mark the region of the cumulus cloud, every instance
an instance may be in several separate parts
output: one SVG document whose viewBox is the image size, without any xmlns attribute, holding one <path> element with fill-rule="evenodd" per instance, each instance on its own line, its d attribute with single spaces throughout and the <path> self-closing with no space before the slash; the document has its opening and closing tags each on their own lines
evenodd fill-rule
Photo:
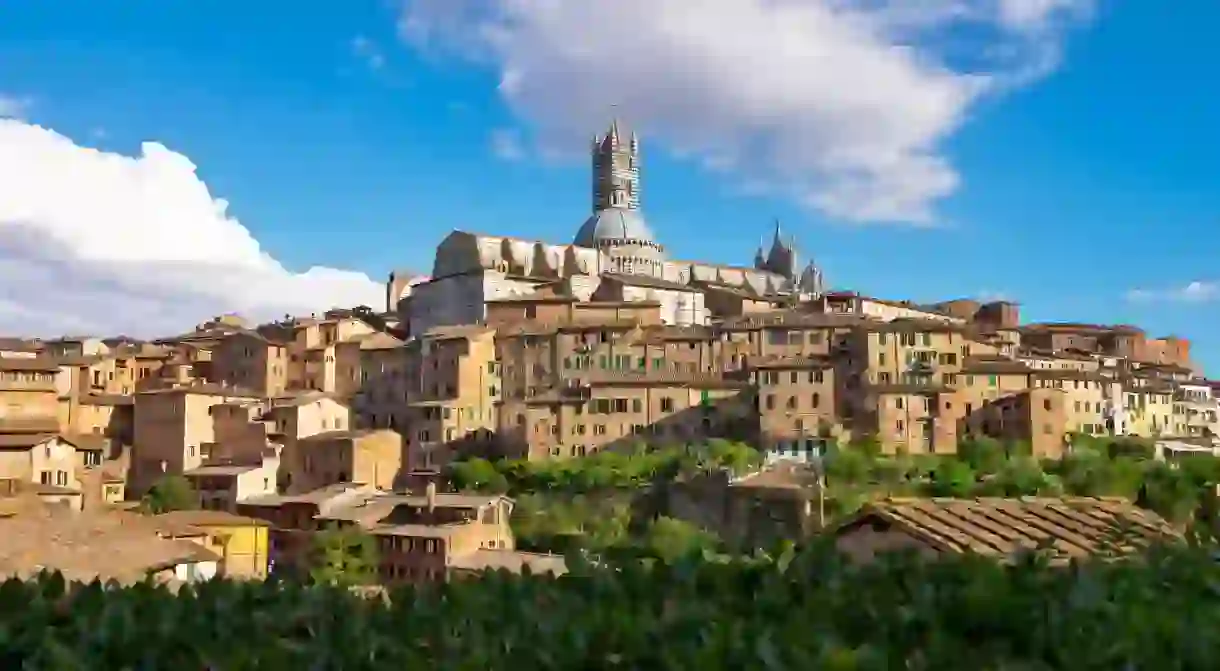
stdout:
<svg viewBox="0 0 1220 671">
<path fill-rule="evenodd" d="M 845 220 L 926 222 L 934 218 L 934 203 L 958 189 L 960 177 L 942 153 L 943 141 L 962 125 L 973 105 L 982 98 L 1051 70 L 1066 26 L 1083 15 L 1089 0 L 706 0 L 693 4 L 685 0 L 413 0 L 404 3 L 399 29 L 410 43 L 435 54 L 475 59 L 499 71 L 501 93 L 508 105 L 540 131 L 540 143 L 576 147 L 604 123 L 614 104 L 650 137 L 663 139 L 670 149 L 702 156 L 831 215 Z"/>
<path fill-rule="evenodd" d="M 322 267 L 294 273 L 264 251 L 248 230 L 227 212 L 228 202 L 213 197 L 188 158 L 157 143 L 144 143 L 138 156 L 126 156 L 81 146 L 52 130 L 11 119 L 0 121 L 0 333 L 38 335 L 69 333 L 151 335 L 173 334 L 220 313 L 236 312 L 256 320 L 364 304 L 378 306 L 383 298 L 383 288 L 364 274 Z"/>
<path fill-rule="evenodd" d="M 1128 300 L 1135 302 L 1163 302 L 1186 303 L 1201 303 L 1210 302 L 1220 297 L 1220 283 L 1205 281 L 1192 281 L 1184 286 L 1164 289 L 1135 289 L 1128 292 L 1126 296 Z"/>
</svg>

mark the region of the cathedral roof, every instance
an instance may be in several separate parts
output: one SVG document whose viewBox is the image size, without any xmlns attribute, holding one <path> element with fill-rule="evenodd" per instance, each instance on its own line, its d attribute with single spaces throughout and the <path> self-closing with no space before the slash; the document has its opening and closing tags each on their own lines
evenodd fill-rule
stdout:
<svg viewBox="0 0 1220 671">
<path fill-rule="evenodd" d="M 621 207 L 608 207 L 597 212 L 584 222 L 572 243 L 578 246 L 596 248 L 603 242 L 628 240 L 654 243 L 653 235 L 640 211 Z"/>
</svg>

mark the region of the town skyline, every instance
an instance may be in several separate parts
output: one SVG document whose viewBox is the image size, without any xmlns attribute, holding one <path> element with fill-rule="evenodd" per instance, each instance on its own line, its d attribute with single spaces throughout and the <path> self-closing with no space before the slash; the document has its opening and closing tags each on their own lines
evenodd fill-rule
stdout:
<svg viewBox="0 0 1220 671">
<path fill-rule="evenodd" d="M 775 174 L 765 156 L 731 155 L 743 124 L 740 77 L 697 94 L 720 103 L 729 120 L 691 114 L 688 134 L 672 124 L 672 107 L 649 105 L 632 91 L 652 85 L 633 58 L 624 61 L 622 78 L 608 79 L 591 63 L 591 82 L 570 85 L 571 97 L 540 108 L 555 81 L 526 78 L 519 89 L 499 88 L 507 72 L 533 62 L 517 41 L 478 64 L 444 53 L 448 34 L 427 2 L 388 13 L 380 3 L 357 4 L 326 27 L 298 17 L 300 29 L 269 54 L 203 37 L 162 41 L 152 27 L 167 35 L 225 19 L 225 3 L 176 14 L 136 3 L 137 25 L 117 26 L 99 8 L 58 19 L 34 2 L 8 4 L 0 34 L 0 62 L 19 64 L 0 75 L 6 184 L 4 283 L 22 289 L 0 309 L 4 332 L 37 332 L 112 335 L 163 319 L 145 335 L 169 333 L 224 312 L 306 313 L 377 300 L 385 273 L 404 266 L 427 274 L 428 252 L 453 228 L 566 243 L 586 211 L 587 170 L 580 148 L 617 111 L 643 134 L 648 185 L 644 207 L 658 239 L 677 256 L 744 266 L 776 216 L 822 266 L 831 287 L 924 303 L 966 296 L 1007 298 L 1021 303 L 1030 320 L 1137 324 L 1153 334 L 1190 338 L 1198 361 L 1213 370 L 1220 352 L 1206 307 L 1213 294 L 1206 240 L 1207 222 L 1217 207 L 1201 151 L 1207 142 L 1181 140 L 1190 124 L 1144 123 L 1209 109 L 1212 101 L 1186 89 L 1160 96 L 1152 62 L 1127 71 L 1149 92 L 1138 105 L 1119 105 L 1128 89 L 1104 84 L 1146 18 L 1141 7 L 1096 7 L 1016 20 L 1013 13 L 971 20 L 1002 25 L 1007 43 L 1054 48 L 1053 66 L 1017 86 L 1008 64 L 985 64 L 984 70 L 1011 85 L 1005 92 L 960 89 L 963 71 L 940 44 L 919 42 L 920 52 L 949 68 L 943 79 L 903 65 L 923 103 L 946 101 L 954 122 L 924 119 L 937 134 L 901 146 L 945 162 L 956 179 L 920 196 L 932 216 L 888 203 L 892 215 L 826 197 L 827 176 L 815 170 L 814 199 L 759 188 Z M 821 109 L 818 122 L 831 129 L 836 105 L 857 104 L 845 91 L 825 95 L 823 79 L 807 80 L 808 98 L 774 98 L 776 114 Z M 702 36 L 726 17 L 775 21 L 777 16 L 724 5 L 689 27 Z M 652 37 L 652 25 L 634 4 L 603 25 Z M 1081 268 L 1068 283 L 1044 269 L 1047 257 L 1066 254 Z M 50 58 L 38 35 L 71 35 L 77 45 Z M 685 64 L 669 57 L 648 63 L 677 86 Z M 243 36 L 265 31 L 273 17 L 260 14 L 233 28 Z M 157 181 L 162 198 L 143 201 L 132 176 Z M 1206 59 L 1177 58 L 1172 44 L 1154 57 L 1189 68 Z M 1138 249 L 1149 262 L 1130 267 L 1110 260 Z M 759 128 L 770 142 L 791 130 L 778 121 Z M 66 184 L 53 176 L 71 167 L 89 178 Z M 124 170 L 97 173 L 87 166 L 100 157 Z M 96 309 L 113 303 L 129 293 L 128 310 Z M 905 81 L 876 87 L 887 96 L 904 89 Z M 1144 230 L 1163 231 L 1165 240 L 1147 245 Z M 156 275 L 169 278 L 148 287 L 132 280 Z M 904 130 L 921 118 L 908 113 L 898 120 Z M 228 202 L 228 219 L 216 215 L 219 198 Z M 118 237 L 137 237 L 139 246 L 114 244 Z M 45 292 L 52 280 L 74 292 Z M 1081 118 L 1106 118 L 1082 130 Z M 539 31 L 538 49 L 554 43 Z M 931 259 L 954 258 L 952 270 Z M 530 31 L 546 28 L 520 16 Z M 418 31 L 431 29 L 427 50 Z"/>
</svg>

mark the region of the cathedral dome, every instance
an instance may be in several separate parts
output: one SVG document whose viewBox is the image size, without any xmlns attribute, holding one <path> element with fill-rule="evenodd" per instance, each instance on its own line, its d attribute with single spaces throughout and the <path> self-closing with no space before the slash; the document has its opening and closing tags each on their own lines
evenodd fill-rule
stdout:
<svg viewBox="0 0 1220 671">
<path fill-rule="evenodd" d="M 584 222 L 574 240 L 573 244 L 580 247 L 599 248 L 614 244 L 634 243 L 655 244 L 653 235 L 639 211 L 620 207 L 608 207 L 597 212 Z"/>
</svg>

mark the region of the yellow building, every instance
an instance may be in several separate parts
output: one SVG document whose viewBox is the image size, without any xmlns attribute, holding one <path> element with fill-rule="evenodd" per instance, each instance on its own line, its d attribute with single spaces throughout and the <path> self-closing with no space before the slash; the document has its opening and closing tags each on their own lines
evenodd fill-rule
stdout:
<svg viewBox="0 0 1220 671">
<path fill-rule="evenodd" d="M 264 578 L 267 574 L 269 555 L 269 524 L 265 521 L 221 511 L 203 510 L 177 511 L 158 515 L 156 519 L 168 529 L 194 528 L 206 533 L 210 540 L 210 544 L 221 557 L 219 575 L 241 578 Z"/>
</svg>

